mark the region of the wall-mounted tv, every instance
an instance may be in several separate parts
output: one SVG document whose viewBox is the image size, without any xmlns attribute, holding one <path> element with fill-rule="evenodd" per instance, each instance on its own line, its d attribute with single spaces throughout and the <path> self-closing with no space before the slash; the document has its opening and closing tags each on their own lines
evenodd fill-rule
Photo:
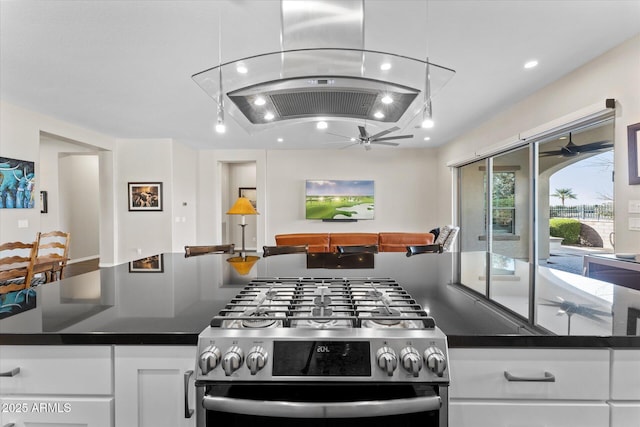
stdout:
<svg viewBox="0 0 640 427">
<path fill-rule="evenodd" d="M 349 220 L 374 219 L 374 180 L 306 180 L 305 207 L 306 219 L 337 220 Z"/>
</svg>

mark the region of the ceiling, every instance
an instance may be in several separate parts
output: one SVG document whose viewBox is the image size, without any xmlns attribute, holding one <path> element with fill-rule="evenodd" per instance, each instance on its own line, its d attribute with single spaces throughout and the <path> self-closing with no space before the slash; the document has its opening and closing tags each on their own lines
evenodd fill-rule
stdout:
<svg viewBox="0 0 640 427">
<path fill-rule="evenodd" d="M 356 136 L 360 121 L 330 121 L 327 131 L 318 131 L 313 123 L 286 123 L 251 134 L 228 118 L 226 134 L 215 133 L 216 104 L 190 77 L 223 62 L 280 50 L 281 19 L 280 0 L 182 1 L 18 1 L 0 0 L 0 93 L 2 100 L 118 138 L 169 138 L 198 149 L 335 149 L 348 145 L 332 143 L 342 139 L 330 134 Z M 414 122 L 397 132 L 415 134 L 414 138 L 401 140 L 399 149 L 440 146 L 475 127 L 494 115 L 640 32 L 640 0 L 470 1 L 364 0 L 364 48 L 413 57 L 454 69 L 457 74 L 433 97 L 433 115 L 437 126 L 428 130 L 414 127 Z M 392 126 L 369 123 L 371 134 Z M 537 59 L 539 66 L 524 70 L 525 61 Z M 383 145 L 374 149 L 394 149 Z"/>
</svg>

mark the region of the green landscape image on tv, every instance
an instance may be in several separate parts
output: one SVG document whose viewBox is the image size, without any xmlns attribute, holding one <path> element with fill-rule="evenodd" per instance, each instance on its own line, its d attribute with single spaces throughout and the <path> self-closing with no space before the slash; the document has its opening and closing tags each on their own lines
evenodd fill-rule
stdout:
<svg viewBox="0 0 640 427">
<path fill-rule="evenodd" d="M 374 181 L 370 180 L 306 180 L 306 196 L 305 203 L 306 219 L 341 220 L 347 220 L 374 219 Z"/>
</svg>

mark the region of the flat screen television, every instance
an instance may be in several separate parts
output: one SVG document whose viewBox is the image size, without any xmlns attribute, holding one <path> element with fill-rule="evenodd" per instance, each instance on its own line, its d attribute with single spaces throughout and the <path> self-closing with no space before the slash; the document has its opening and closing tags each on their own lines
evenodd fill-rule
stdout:
<svg viewBox="0 0 640 427">
<path fill-rule="evenodd" d="M 367 220 L 374 219 L 374 180 L 306 180 L 305 207 L 306 219 L 337 220 Z"/>
</svg>

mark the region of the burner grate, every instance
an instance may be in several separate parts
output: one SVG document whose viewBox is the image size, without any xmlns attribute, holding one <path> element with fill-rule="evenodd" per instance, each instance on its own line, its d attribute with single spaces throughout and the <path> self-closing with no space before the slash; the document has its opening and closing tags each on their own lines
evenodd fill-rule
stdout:
<svg viewBox="0 0 640 427">
<path fill-rule="evenodd" d="M 435 322 L 409 294 L 392 279 L 378 278 L 259 278 L 252 281 L 211 320 L 211 327 L 234 328 L 265 328 L 269 327 L 314 328 L 405 328 L 435 329 Z"/>
</svg>

